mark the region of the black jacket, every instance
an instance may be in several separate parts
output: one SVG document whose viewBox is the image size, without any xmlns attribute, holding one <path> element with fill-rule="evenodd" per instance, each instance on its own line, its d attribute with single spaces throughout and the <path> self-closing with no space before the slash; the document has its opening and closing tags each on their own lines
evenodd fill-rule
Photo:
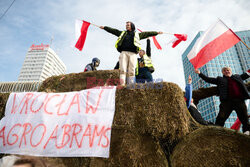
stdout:
<svg viewBox="0 0 250 167">
<path fill-rule="evenodd" d="M 223 77 L 218 76 L 217 78 L 213 78 L 205 76 L 204 74 L 200 73 L 199 76 L 205 81 L 209 83 L 217 85 L 218 93 L 221 101 L 229 99 L 228 98 L 228 93 L 229 95 L 228 88 L 228 81 L 227 77 L 223 76 Z M 249 75 L 246 73 L 244 73 L 240 75 L 236 74 L 231 76 L 231 79 L 235 80 L 237 82 L 241 89 L 242 93 L 244 99 L 249 99 L 250 97 L 247 89 L 243 81 L 244 80 L 249 78 Z"/>
<path fill-rule="evenodd" d="M 130 51 L 136 53 L 137 53 L 136 46 L 134 44 L 134 36 L 135 32 L 133 31 L 127 31 L 126 35 L 121 39 L 121 46 L 118 46 L 118 50 L 119 52 L 124 51 Z M 142 32 L 140 33 L 139 34 L 140 41 L 142 39 L 148 38 L 146 37 L 154 36 L 158 35 L 158 32 L 154 31 L 150 31 L 146 32 Z M 104 29 L 106 31 L 118 37 L 121 35 L 122 31 L 109 27 L 105 26 Z"/>
<path fill-rule="evenodd" d="M 94 67 L 92 63 L 88 64 L 87 64 L 84 70 L 84 72 L 91 71 L 96 71 L 97 70 L 96 67 Z"/>
<path fill-rule="evenodd" d="M 151 50 L 150 41 L 151 40 L 147 39 L 146 52 L 147 56 L 150 57 L 151 57 Z"/>
</svg>

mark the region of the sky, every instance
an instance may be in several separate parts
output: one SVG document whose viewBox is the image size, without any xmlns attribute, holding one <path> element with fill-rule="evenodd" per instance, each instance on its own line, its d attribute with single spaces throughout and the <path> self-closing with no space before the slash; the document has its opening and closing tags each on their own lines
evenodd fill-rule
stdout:
<svg viewBox="0 0 250 167">
<path fill-rule="evenodd" d="M 162 34 L 156 37 L 164 50 L 157 50 L 151 38 L 152 59 L 155 69 L 153 76 L 154 79 L 162 79 L 163 81 L 177 83 L 183 90 L 185 86 L 182 58 L 182 54 L 199 31 L 204 31 L 219 18 L 229 27 L 234 31 L 249 30 L 250 26 L 250 0 L 144 0 L 59 0 L 16 0 L 8 11 L 0 21 L 0 82 L 17 81 L 23 63 L 28 49 L 31 45 L 50 44 L 52 37 L 53 39 L 51 46 L 65 64 L 67 68 L 66 73 L 78 73 L 83 71 L 86 64 L 90 63 L 93 57 L 98 57 L 101 61 L 98 70 L 110 70 L 114 68 L 119 57 L 119 52 L 115 49 L 115 44 L 117 37 L 97 27 L 90 25 L 84 47 L 82 52 L 78 51 L 74 46 L 76 41 L 75 36 L 75 19 L 81 19 L 102 26 L 109 26 L 121 30 L 125 30 L 125 25 L 126 21 L 132 21 L 136 27 L 145 31 L 160 31 L 174 33 L 185 34 L 189 35 L 187 41 L 180 43 L 176 48 L 172 48 L 170 42 L 174 35 Z M 0 16 L 1 16 L 14 0 L 0 0 Z M 146 40 L 141 40 L 142 48 L 145 49 L 146 44 Z"/>
</svg>

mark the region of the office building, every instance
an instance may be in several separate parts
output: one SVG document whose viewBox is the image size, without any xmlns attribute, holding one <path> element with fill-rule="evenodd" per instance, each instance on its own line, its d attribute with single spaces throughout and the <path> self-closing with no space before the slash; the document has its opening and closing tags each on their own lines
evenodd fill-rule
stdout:
<svg viewBox="0 0 250 167">
<path fill-rule="evenodd" d="M 26 82 L 36 82 L 36 81 L 40 82 L 52 76 L 57 75 L 65 74 L 66 72 L 66 68 L 65 64 L 64 64 L 53 50 L 47 45 L 42 44 L 40 45 L 35 45 L 33 44 L 28 50 L 20 74 L 18 78 L 18 81 Z"/>
</svg>

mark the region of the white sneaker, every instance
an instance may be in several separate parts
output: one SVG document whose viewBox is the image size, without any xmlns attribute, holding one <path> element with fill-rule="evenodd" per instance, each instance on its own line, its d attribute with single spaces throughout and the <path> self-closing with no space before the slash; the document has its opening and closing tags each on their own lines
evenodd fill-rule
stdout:
<svg viewBox="0 0 250 167">
<path fill-rule="evenodd" d="M 243 132 L 245 133 L 243 134 L 250 135 L 250 132 L 249 131 L 245 131 L 247 132 Z"/>
</svg>

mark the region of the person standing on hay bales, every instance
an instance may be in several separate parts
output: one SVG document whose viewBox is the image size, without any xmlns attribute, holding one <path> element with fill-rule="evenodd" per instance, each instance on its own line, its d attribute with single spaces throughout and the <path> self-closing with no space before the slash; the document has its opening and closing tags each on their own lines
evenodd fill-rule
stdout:
<svg viewBox="0 0 250 167">
<path fill-rule="evenodd" d="M 90 71 L 94 71 L 98 70 L 96 69 L 99 65 L 100 64 L 100 60 L 97 58 L 93 58 L 92 61 L 92 63 L 86 65 L 85 70 L 84 68 L 84 72 Z"/>
<path fill-rule="evenodd" d="M 139 54 L 140 58 L 138 58 L 136 69 L 136 82 L 139 83 L 145 83 L 145 81 L 150 82 L 154 81 L 153 80 L 152 74 L 150 74 L 154 72 L 154 69 L 151 58 L 151 52 L 150 41 L 151 40 L 147 39 L 146 53 L 145 54 L 145 50 L 140 49 Z"/>
<path fill-rule="evenodd" d="M 187 107 L 191 115 L 195 120 L 196 121 L 201 124 L 204 125 L 213 125 L 213 123 L 211 122 L 205 121 L 202 117 L 196 106 L 193 102 L 192 95 L 192 79 L 190 75 L 189 74 L 188 82 L 187 86 L 186 84 L 184 99 L 185 97 Z"/>
<path fill-rule="evenodd" d="M 127 23 L 126 21 L 126 31 L 122 31 L 106 26 L 98 26 L 102 29 L 114 35 L 118 36 L 118 40 L 116 42 L 115 46 L 120 53 L 119 59 L 120 71 L 120 79 L 122 83 L 123 81 L 122 85 L 125 85 L 126 81 L 126 74 L 127 72 L 129 77 L 128 79 L 128 83 L 134 83 L 135 81 L 135 71 L 137 60 L 137 54 L 141 48 L 140 40 L 144 39 L 151 36 L 155 36 L 159 34 L 162 34 L 162 32 L 151 31 L 138 33 L 135 30 L 135 26 L 132 22 L 128 21 Z"/>
<path fill-rule="evenodd" d="M 230 67 L 223 67 L 222 70 L 223 77 L 217 76 L 219 77 L 215 78 L 208 77 L 203 74 L 197 69 L 195 69 L 195 73 L 199 74 L 200 77 L 205 81 L 212 84 L 216 84 L 217 86 L 220 99 L 221 102 L 219 107 L 220 107 L 219 113 L 216 119 L 215 125 L 224 126 L 224 123 L 234 109 L 236 112 L 238 117 L 243 125 L 243 133 L 250 130 L 250 126 L 249 124 L 247 111 L 247 107 L 245 103 L 245 100 L 250 98 L 248 91 L 243 81 L 244 80 L 248 79 L 250 75 L 249 71 L 240 75 L 236 74 L 232 76 L 232 71 Z"/>
</svg>

